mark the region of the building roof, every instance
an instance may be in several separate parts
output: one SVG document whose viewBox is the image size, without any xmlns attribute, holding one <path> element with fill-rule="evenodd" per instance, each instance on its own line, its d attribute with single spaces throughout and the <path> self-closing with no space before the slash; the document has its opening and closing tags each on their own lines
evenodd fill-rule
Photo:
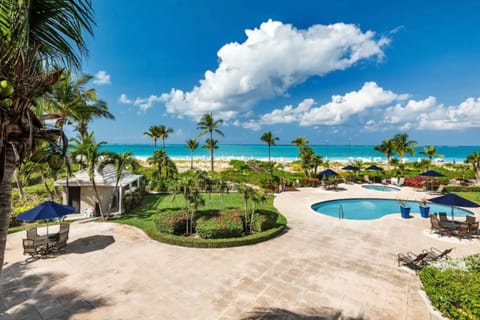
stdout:
<svg viewBox="0 0 480 320">
<path fill-rule="evenodd" d="M 100 171 L 98 167 L 96 168 L 95 173 L 95 184 L 98 186 L 109 186 L 114 187 L 116 182 L 116 171 L 114 165 L 107 165 Z M 68 186 L 87 186 L 92 185 L 89 178 L 87 169 L 84 169 L 75 173 L 70 177 L 68 179 Z M 125 186 L 137 180 L 143 176 L 139 175 L 134 175 L 129 172 L 124 170 L 122 173 L 122 176 L 119 182 L 119 187 Z M 54 186 L 67 186 L 67 179 L 65 178 L 55 181 Z"/>
</svg>

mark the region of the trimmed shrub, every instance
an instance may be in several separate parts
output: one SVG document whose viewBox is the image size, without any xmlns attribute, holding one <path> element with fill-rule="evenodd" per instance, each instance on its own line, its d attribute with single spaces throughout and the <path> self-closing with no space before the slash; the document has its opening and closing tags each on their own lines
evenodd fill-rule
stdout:
<svg viewBox="0 0 480 320">
<path fill-rule="evenodd" d="M 137 207 L 141 204 L 144 197 L 145 191 L 145 187 L 142 183 L 141 186 L 134 191 L 129 193 L 125 194 L 123 198 L 123 207 L 124 207 L 126 212 L 127 212 L 131 211 Z"/>
<path fill-rule="evenodd" d="M 206 239 L 215 239 L 226 238 L 241 237 L 243 230 L 243 223 L 238 210 L 233 211 L 229 211 L 223 214 L 205 215 L 201 216 L 196 222 L 196 232 L 201 238 Z"/>
<path fill-rule="evenodd" d="M 299 179 L 299 187 L 318 187 L 321 183 L 321 181 L 319 179 L 315 178 L 303 178 Z"/>
<path fill-rule="evenodd" d="M 277 213 L 271 211 L 265 210 L 258 210 L 257 208 L 254 218 L 254 222 L 253 227 L 254 231 L 259 232 L 260 232 L 277 227 L 277 220 L 279 216 Z"/>
<path fill-rule="evenodd" d="M 445 191 L 448 193 L 455 192 L 480 192 L 480 186 L 470 186 L 450 185 L 445 187 Z"/>
<path fill-rule="evenodd" d="M 426 293 L 431 301 L 433 306 L 439 310 L 443 316 L 453 319 L 461 320 L 480 319 L 480 255 L 475 255 L 469 257 L 442 262 L 435 263 L 422 269 L 419 275 Z"/>
<path fill-rule="evenodd" d="M 163 233 L 170 234 L 181 235 L 185 233 L 186 229 L 186 218 L 183 211 L 171 211 L 169 212 L 164 212 L 153 216 L 152 219 L 156 226 L 158 230 Z"/>
</svg>

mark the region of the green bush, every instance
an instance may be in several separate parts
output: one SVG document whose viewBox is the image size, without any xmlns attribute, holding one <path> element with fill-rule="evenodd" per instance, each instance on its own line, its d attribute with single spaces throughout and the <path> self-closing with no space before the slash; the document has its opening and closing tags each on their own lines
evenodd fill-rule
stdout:
<svg viewBox="0 0 480 320">
<path fill-rule="evenodd" d="M 145 188 L 143 184 L 141 186 L 134 191 L 129 193 L 125 194 L 123 198 L 123 206 L 126 212 L 127 212 L 131 211 L 137 207 L 141 204 L 144 197 L 145 192 Z"/>
<path fill-rule="evenodd" d="M 449 185 L 444 188 L 444 189 L 447 193 L 458 192 L 480 192 L 480 186 L 469 186 L 453 185 Z"/>
<path fill-rule="evenodd" d="M 251 171 L 251 169 L 245 162 L 241 160 L 237 160 L 233 159 L 234 160 L 230 160 L 229 165 L 233 167 L 234 170 L 242 172 L 243 171 Z"/>
<path fill-rule="evenodd" d="M 210 214 L 203 215 L 198 218 L 196 222 L 196 233 L 203 239 L 215 239 L 226 238 L 241 237 L 243 230 L 243 222 L 240 216 L 240 210 L 232 210 L 234 211 L 229 211 L 222 214 L 218 213 Z"/>
<path fill-rule="evenodd" d="M 480 319 L 480 255 L 475 255 L 465 258 L 435 263 L 424 268 L 419 275 L 426 293 L 431 301 L 433 306 L 440 311 L 442 315 L 450 319 L 465 320 Z"/>
<path fill-rule="evenodd" d="M 186 218 L 183 211 L 168 211 L 170 212 L 165 212 L 154 215 L 152 219 L 156 226 L 158 230 L 163 233 L 181 235 L 185 233 L 186 229 Z"/>
<path fill-rule="evenodd" d="M 277 220 L 279 216 L 277 213 L 271 211 L 265 210 L 263 210 L 259 209 L 261 210 L 256 210 L 253 227 L 254 231 L 258 232 L 262 232 L 276 227 L 277 225 Z"/>
</svg>

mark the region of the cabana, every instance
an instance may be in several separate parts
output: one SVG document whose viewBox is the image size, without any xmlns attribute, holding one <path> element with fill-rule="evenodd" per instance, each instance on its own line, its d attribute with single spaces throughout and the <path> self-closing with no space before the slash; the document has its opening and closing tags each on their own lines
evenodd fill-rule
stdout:
<svg viewBox="0 0 480 320">
<path fill-rule="evenodd" d="M 123 198 L 125 194 L 135 191 L 139 186 L 143 175 L 134 175 L 127 171 L 123 171 L 115 195 L 114 190 L 116 182 L 116 171 L 114 165 L 107 165 L 100 172 L 98 168 L 95 171 L 95 182 L 102 206 L 103 212 L 107 212 L 110 202 L 112 205 L 110 215 L 121 214 L 124 212 L 123 203 Z M 62 198 L 63 204 L 76 208 L 78 213 L 82 213 L 88 216 L 98 216 L 100 212 L 99 204 L 97 203 L 92 183 L 89 178 L 87 170 L 82 170 L 77 172 L 71 177 L 55 181 L 54 185 L 62 188 Z"/>
</svg>

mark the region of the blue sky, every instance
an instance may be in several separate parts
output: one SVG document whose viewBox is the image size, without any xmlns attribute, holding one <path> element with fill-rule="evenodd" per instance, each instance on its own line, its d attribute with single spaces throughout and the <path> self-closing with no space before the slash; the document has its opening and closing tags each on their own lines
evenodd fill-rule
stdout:
<svg viewBox="0 0 480 320">
<path fill-rule="evenodd" d="M 207 111 L 224 120 L 223 130 L 225 134 L 220 143 L 261 143 L 259 139 L 263 132 L 270 131 L 280 138 L 279 144 L 288 144 L 297 135 L 305 136 L 314 144 L 349 144 L 376 144 L 398 132 L 406 132 L 422 145 L 479 145 L 480 123 L 480 30 L 478 24 L 479 3 L 475 1 L 406 1 L 395 3 L 384 1 L 178 1 L 120 1 L 95 1 L 96 21 L 95 38 L 87 40 L 91 55 L 84 62 L 83 72 L 96 75 L 96 82 L 91 84 L 106 101 L 117 120 L 97 120 L 91 125 L 98 139 L 114 143 L 151 143 L 143 134 L 150 125 L 163 124 L 175 130 L 166 143 L 181 143 L 197 135 L 196 124 L 199 117 Z"/>
</svg>

